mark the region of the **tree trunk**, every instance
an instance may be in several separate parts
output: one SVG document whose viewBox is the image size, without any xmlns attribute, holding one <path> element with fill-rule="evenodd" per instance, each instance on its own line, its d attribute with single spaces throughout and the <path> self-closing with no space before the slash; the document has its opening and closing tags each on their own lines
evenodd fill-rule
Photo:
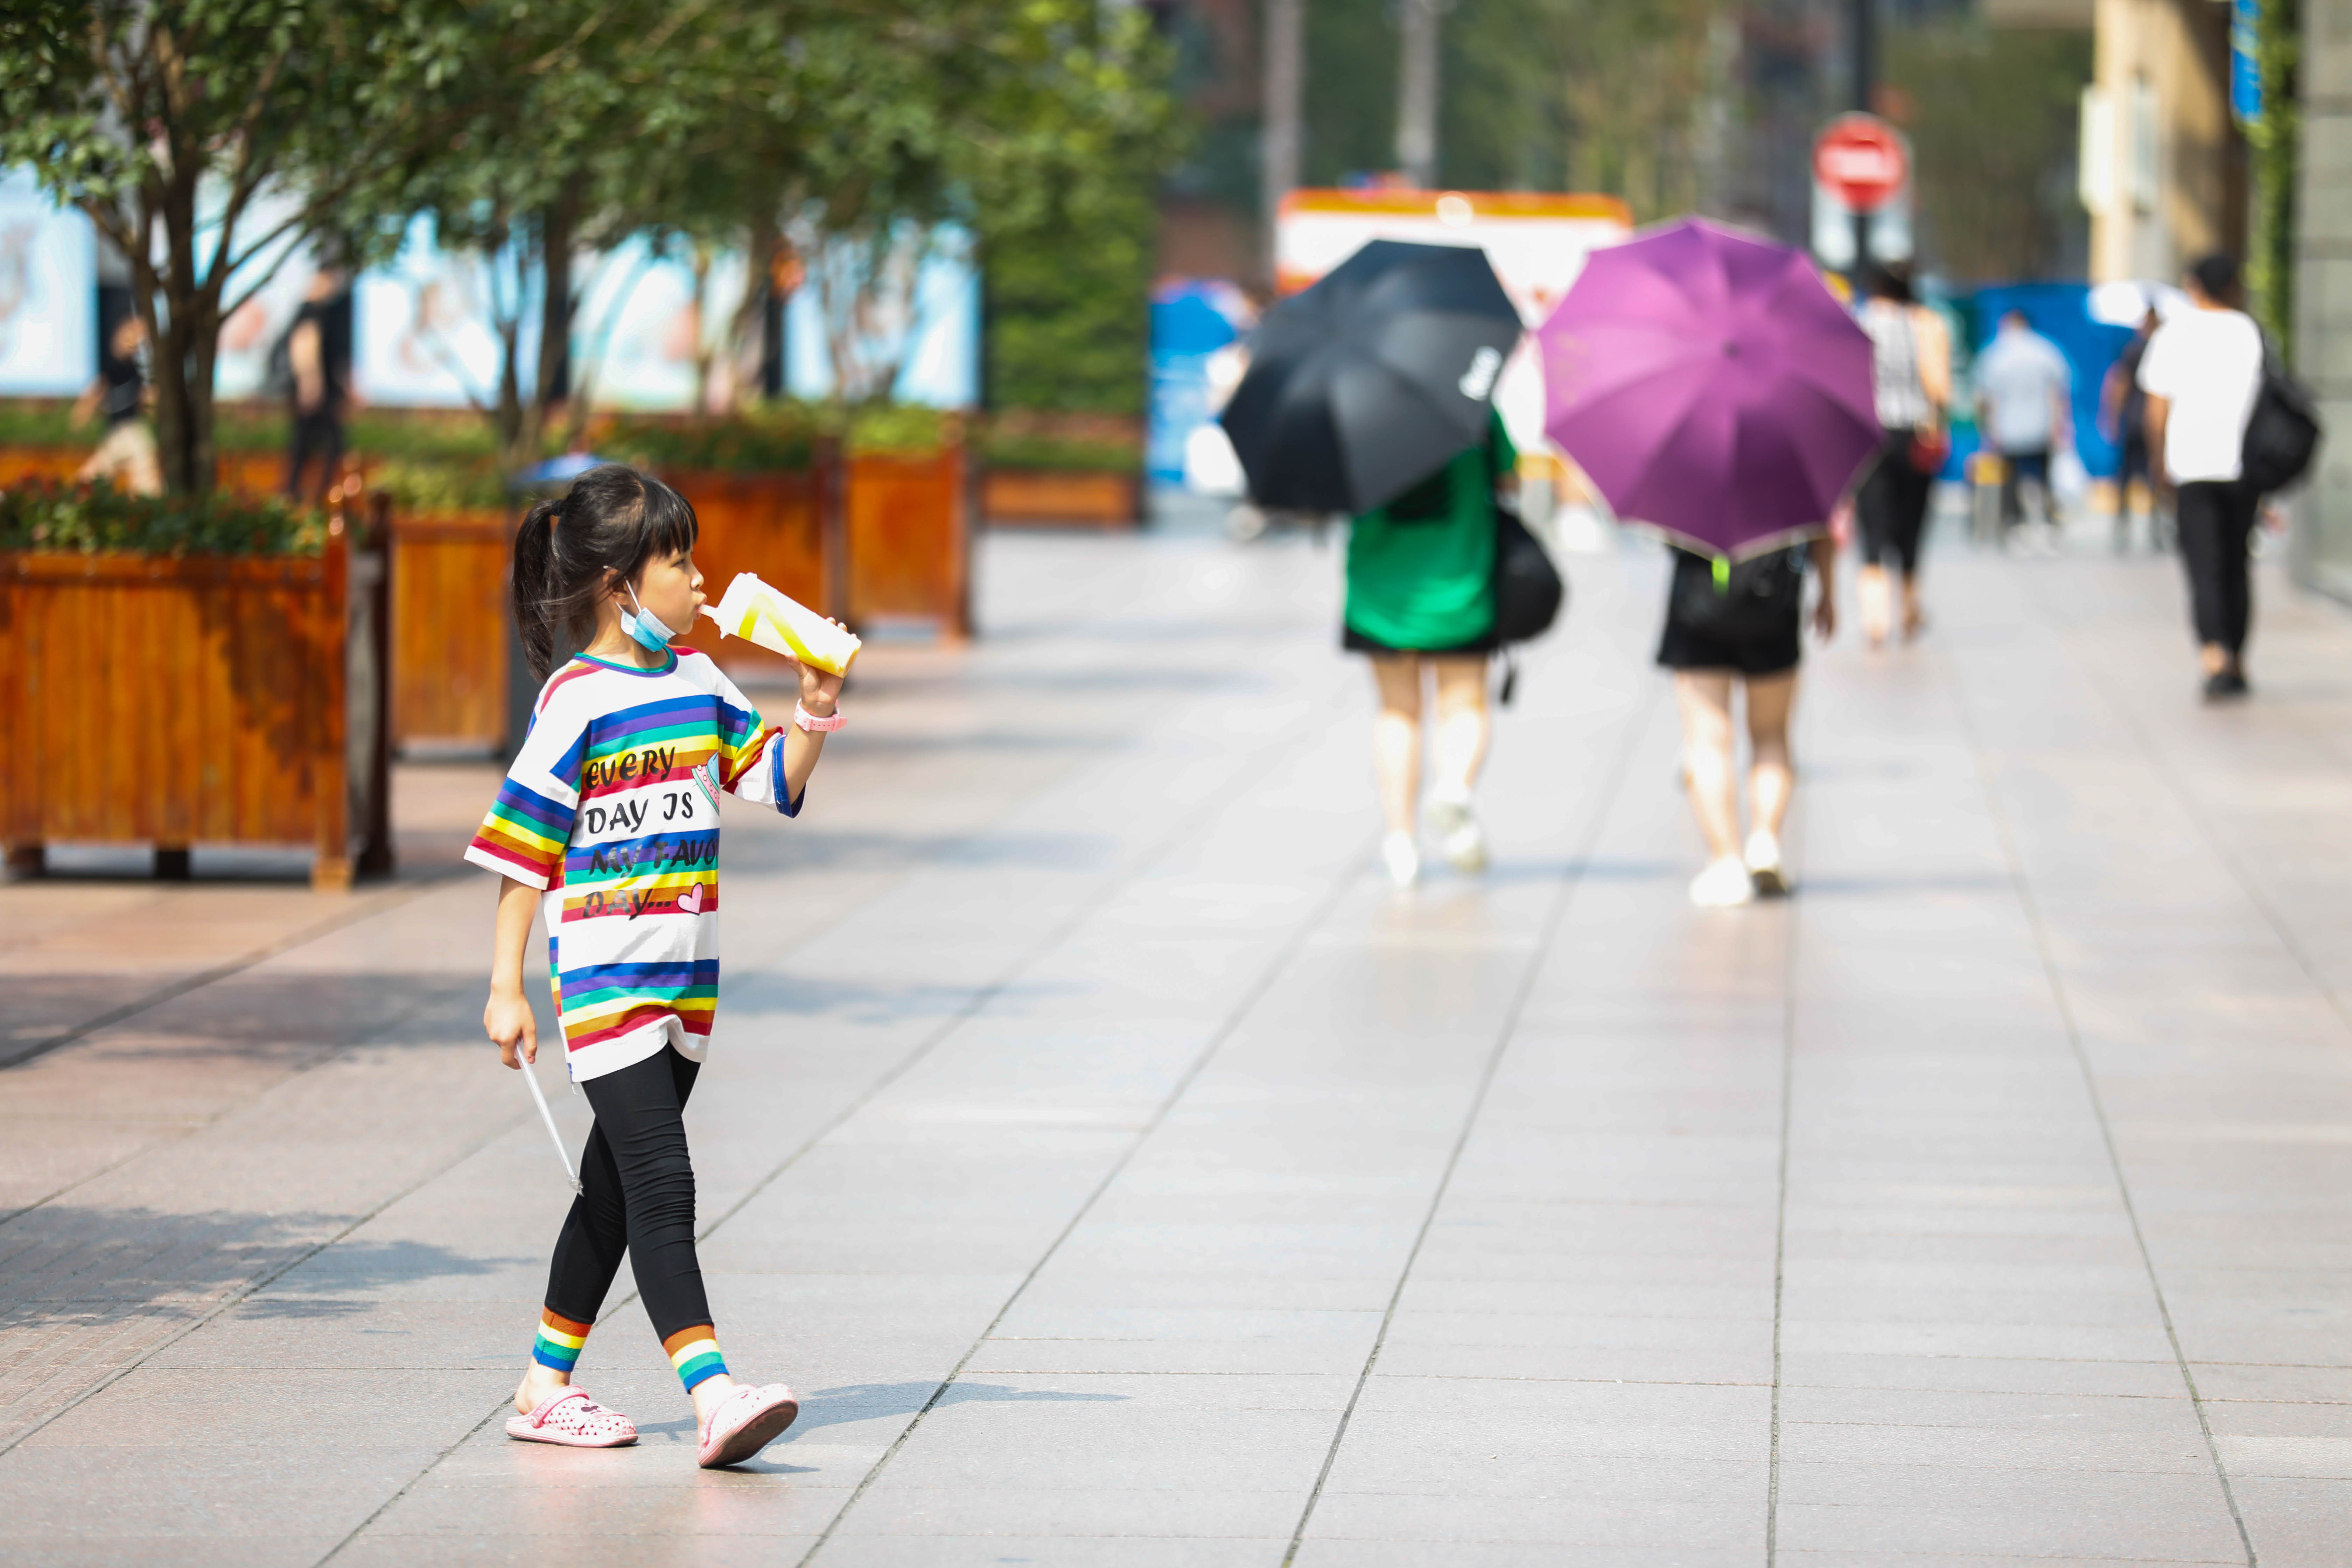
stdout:
<svg viewBox="0 0 2352 1568">
<path fill-rule="evenodd" d="M 576 189 L 569 188 L 541 216 L 540 226 L 544 286 L 533 395 L 523 419 L 521 463 L 527 465 L 540 460 L 550 415 L 555 404 L 571 396 L 570 335 L 573 309 L 572 254 L 576 240 L 579 201 Z M 582 421 L 573 420 L 566 435 L 575 435 Z"/>
<path fill-rule="evenodd" d="M 695 374 L 694 412 L 698 415 L 729 412 L 728 407 L 714 408 L 711 402 L 712 374 L 718 350 L 707 327 L 711 257 L 708 247 L 698 242 L 693 246 L 690 265 L 692 279 L 692 312 L 694 337 L 692 353 Z M 747 293 L 750 288 L 750 279 L 747 273 Z M 732 394 L 731 377 L 728 388 Z"/>
<path fill-rule="evenodd" d="M 1264 90 L 1261 171 L 1261 219 L 1268 279 L 1273 279 L 1275 238 L 1280 202 L 1299 184 L 1303 117 L 1304 42 L 1306 0 L 1268 0 L 1265 9 L 1262 83 Z"/>
<path fill-rule="evenodd" d="M 1436 176 L 1440 53 L 1439 0 L 1403 0 L 1400 9 L 1400 79 L 1395 149 L 1398 164 L 1409 184 L 1419 190 L 1432 187 Z"/>
<path fill-rule="evenodd" d="M 754 331 L 763 332 L 769 300 L 775 292 L 775 276 L 785 242 L 778 226 L 772 221 L 755 225 L 749 233 L 745 290 L 725 333 L 728 406 L 731 411 L 747 401 L 746 362 L 751 363 L 751 374 L 758 374 L 769 351 L 763 340 L 757 357 L 748 353 Z"/>
<path fill-rule="evenodd" d="M 167 493 L 205 496 L 215 488 L 215 469 L 213 371 L 219 327 L 216 301 L 194 283 L 196 246 L 195 177 L 190 173 L 157 193 L 169 268 L 159 276 L 147 258 L 131 258 L 135 283 L 143 300 L 149 337 L 159 463 Z M 161 313 L 154 309 L 159 297 L 164 308 Z"/>
</svg>

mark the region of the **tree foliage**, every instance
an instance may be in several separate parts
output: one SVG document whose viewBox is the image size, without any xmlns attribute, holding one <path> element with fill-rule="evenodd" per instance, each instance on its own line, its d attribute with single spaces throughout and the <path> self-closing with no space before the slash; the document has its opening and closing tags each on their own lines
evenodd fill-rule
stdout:
<svg viewBox="0 0 2352 1568">
<path fill-rule="evenodd" d="M 2053 278 L 2068 269 L 2070 234 L 2081 233 L 2084 221 L 2072 174 L 2082 88 L 2091 78 L 2091 39 L 2084 34 L 2058 31 L 1994 30 L 1966 19 L 1901 31 L 1887 39 L 1885 79 L 1911 103 L 1905 128 L 1914 143 L 1918 243 L 1925 260 L 1958 281 L 1990 281 Z"/>
<path fill-rule="evenodd" d="M 1129 251 L 1137 194 L 1165 163 L 1172 122 L 1148 23 L 1136 12 L 1080 0 L 21 0 L 0 11 L 0 161 L 30 164 L 51 193 L 85 211 L 130 261 L 140 313 L 154 335 L 157 422 L 171 488 L 201 492 L 213 479 L 212 381 L 221 324 L 295 244 L 331 237 L 357 261 L 397 247 L 415 214 L 431 215 L 442 242 L 498 258 L 500 383 L 483 403 L 509 461 L 536 453 L 566 386 L 580 288 L 573 258 L 636 237 L 704 259 L 719 247 L 745 249 L 756 281 L 782 262 L 791 234 L 871 239 L 951 217 L 966 223 L 983 247 L 1061 242 L 1091 260 L 1089 226 L 1123 223 L 1109 255 Z M 749 327 L 757 288 L 732 327 Z"/>
<path fill-rule="evenodd" d="M 293 243 L 337 230 L 347 209 L 383 185 L 398 186 L 447 133 L 452 96 L 475 50 L 465 7 L 455 0 L 18 0 L 0 11 L 0 162 L 28 164 L 53 195 L 83 211 L 129 261 L 137 311 L 152 335 L 158 434 L 167 486 L 181 492 L 209 489 L 214 466 L 212 384 L 220 326 Z M 293 196 L 291 214 L 257 220 L 271 192 Z"/>
</svg>

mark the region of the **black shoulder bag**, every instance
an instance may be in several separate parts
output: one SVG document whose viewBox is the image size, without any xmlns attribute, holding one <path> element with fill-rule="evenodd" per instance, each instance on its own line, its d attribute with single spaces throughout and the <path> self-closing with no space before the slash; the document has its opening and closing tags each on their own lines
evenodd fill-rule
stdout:
<svg viewBox="0 0 2352 1568">
<path fill-rule="evenodd" d="M 1516 688 L 1517 664 L 1509 646 L 1538 637 L 1555 623 L 1567 597 L 1567 582 L 1516 508 L 1494 496 L 1494 487 L 1500 478 L 1491 438 L 1487 445 L 1489 492 L 1496 517 L 1496 532 L 1492 580 L 1495 638 L 1505 653 L 1505 672 L 1497 701 L 1509 704 Z"/>
</svg>

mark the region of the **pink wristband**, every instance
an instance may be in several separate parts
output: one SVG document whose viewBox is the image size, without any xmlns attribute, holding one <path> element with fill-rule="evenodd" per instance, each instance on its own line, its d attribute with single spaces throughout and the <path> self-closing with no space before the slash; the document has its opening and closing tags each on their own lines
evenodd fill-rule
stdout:
<svg viewBox="0 0 2352 1568">
<path fill-rule="evenodd" d="M 796 701 L 793 723 L 804 731 L 828 733 L 841 729 L 846 722 L 846 716 L 837 710 L 834 714 L 822 718 L 812 715 Z"/>
</svg>

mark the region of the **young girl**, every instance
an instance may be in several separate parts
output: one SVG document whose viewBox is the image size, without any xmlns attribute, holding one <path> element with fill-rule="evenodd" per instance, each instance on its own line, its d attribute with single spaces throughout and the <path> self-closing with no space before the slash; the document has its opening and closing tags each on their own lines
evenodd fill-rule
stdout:
<svg viewBox="0 0 2352 1568">
<path fill-rule="evenodd" d="M 827 731 L 839 728 L 839 677 L 803 667 L 793 725 L 770 727 L 708 657 L 667 646 L 703 605 L 693 510 L 665 484 L 626 467 L 607 464 L 579 476 L 564 500 L 533 506 L 517 535 L 512 582 L 515 618 L 534 673 L 545 678 L 527 738 L 466 858 L 501 875 L 486 1030 L 509 1068 L 536 1059 L 535 1019 L 523 993 L 523 963 L 534 910 L 543 914 L 569 1071 L 594 1110 L 576 1197 L 555 1245 L 541 1323 L 507 1431 L 516 1438 L 586 1447 L 634 1444 L 635 1426 L 571 1384 L 569 1376 L 626 1250 L 647 1314 L 696 1407 L 701 1466 L 725 1466 L 753 1457 L 795 1419 L 798 1403 L 786 1386 L 738 1384 L 728 1375 L 704 1290 L 695 1244 L 695 1184 L 681 1115 L 705 1055 L 716 1005 L 719 792 L 796 816 Z M 558 647 L 585 647 L 549 675 Z"/>
</svg>

